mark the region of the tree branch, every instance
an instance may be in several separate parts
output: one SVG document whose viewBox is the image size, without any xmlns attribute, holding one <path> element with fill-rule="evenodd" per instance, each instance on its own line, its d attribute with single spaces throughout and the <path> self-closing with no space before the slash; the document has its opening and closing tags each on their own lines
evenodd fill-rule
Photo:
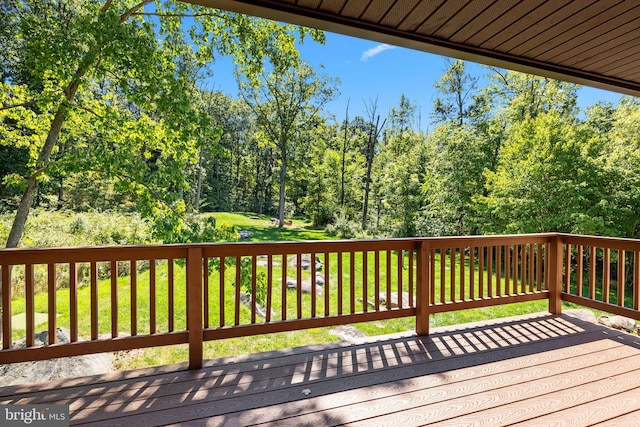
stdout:
<svg viewBox="0 0 640 427">
<path fill-rule="evenodd" d="M 145 0 L 141 2 L 134 6 L 123 14 L 120 19 L 120 23 L 123 23 L 127 20 L 133 15 L 137 13 L 138 11 L 139 10 L 143 8 L 147 5 L 154 2 L 156 0 Z"/>
<path fill-rule="evenodd" d="M 8 110 L 9 109 L 21 107 L 31 106 L 35 105 L 35 102 L 33 101 L 28 101 L 26 102 L 17 104 L 3 105 L 0 107 L 0 111 Z"/>
<path fill-rule="evenodd" d="M 113 0 L 107 0 L 105 3 L 105 4 L 101 10 L 101 13 L 105 14 L 111 5 Z"/>
<path fill-rule="evenodd" d="M 147 12 L 136 12 L 133 14 L 140 16 L 146 16 L 165 17 L 188 18 L 207 16 L 222 18 L 223 16 L 215 12 L 206 12 L 189 14 L 183 13 L 169 13 Z"/>
</svg>

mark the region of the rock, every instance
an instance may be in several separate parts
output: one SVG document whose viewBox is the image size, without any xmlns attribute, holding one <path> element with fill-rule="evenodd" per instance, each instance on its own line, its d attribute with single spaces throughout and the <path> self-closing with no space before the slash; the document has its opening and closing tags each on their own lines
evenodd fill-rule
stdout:
<svg viewBox="0 0 640 427">
<path fill-rule="evenodd" d="M 598 318 L 598 322 L 606 326 L 625 331 L 630 332 L 634 332 L 637 326 L 635 320 L 622 316 L 614 316 L 610 317 L 605 315 L 603 315 Z"/>
<path fill-rule="evenodd" d="M 593 323 L 597 323 L 598 322 L 595 315 L 591 310 L 585 309 L 570 309 L 568 310 L 563 310 L 563 314 L 580 319 L 581 320 Z"/>
<path fill-rule="evenodd" d="M 43 382 L 58 379 L 72 378 L 84 376 L 108 373 L 112 370 L 113 355 L 109 353 L 94 354 L 20 363 L 0 365 L 0 386 L 4 386 L 31 383 Z M 58 343 L 70 343 L 70 331 L 63 328 L 57 328 L 57 334 L 56 338 Z M 48 336 L 48 331 L 42 331 L 35 334 L 35 346 L 47 345 L 49 341 Z M 26 348 L 26 338 L 21 338 L 14 343 L 13 348 Z"/>
<path fill-rule="evenodd" d="M 240 300 L 241 304 L 242 304 L 248 308 L 251 309 L 252 305 L 252 298 L 250 293 L 241 292 L 240 295 Z M 263 307 L 258 304 L 256 304 L 256 314 L 261 317 L 266 318 L 266 308 Z"/>
<path fill-rule="evenodd" d="M 302 293 L 312 294 L 312 285 L 310 281 L 301 281 L 301 289 Z M 297 290 L 298 285 L 296 280 L 291 278 L 287 278 L 286 283 L 287 288 L 290 289 Z M 323 288 L 317 285 L 316 284 L 315 289 L 316 295 L 323 295 Z"/>
<path fill-rule="evenodd" d="M 246 230 L 241 230 L 237 232 L 239 233 L 240 239 L 245 239 L 251 236 L 251 232 Z"/>
<path fill-rule="evenodd" d="M 624 330 L 628 332 L 632 332 L 636 330 L 636 324 L 635 320 L 622 316 L 614 316 L 610 318 L 612 328 Z"/>
<path fill-rule="evenodd" d="M 598 323 L 599 323 L 605 326 L 610 327 L 611 327 L 611 324 L 609 316 L 604 315 L 597 317 Z"/>
<path fill-rule="evenodd" d="M 398 292 L 391 292 L 390 308 L 399 308 L 398 301 Z M 402 292 L 402 308 L 409 308 L 409 292 Z M 385 292 L 379 292 L 380 306 L 385 306 L 386 308 L 386 303 L 387 293 Z"/>
<path fill-rule="evenodd" d="M 311 271 L 311 258 L 310 254 L 303 254 L 301 257 L 301 270 Z M 323 264 L 317 255 L 315 258 L 315 270 L 318 271 L 322 270 Z M 297 256 L 293 256 L 289 257 L 289 266 L 296 268 L 297 266 Z"/>
</svg>

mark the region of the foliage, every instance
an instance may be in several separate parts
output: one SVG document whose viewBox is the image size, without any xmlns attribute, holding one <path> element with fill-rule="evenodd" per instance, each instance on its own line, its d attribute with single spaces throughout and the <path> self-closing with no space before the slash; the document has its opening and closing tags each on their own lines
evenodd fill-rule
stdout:
<svg viewBox="0 0 640 427">
<path fill-rule="evenodd" d="M 298 60 L 295 43 L 309 36 L 321 42 L 323 36 L 321 32 L 170 1 L 142 2 L 120 1 L 103 3 L 86 0 L 40 2 L 25 0 L 2 4 L 6 15 L 1 25 L 14 31 L 8 38 L 3 30 L 1 51 L 10 58 L 17 54 L 17 60 L 3 61 L 3 80 L 0 87 L 0 145 L 11 144 L 29 149 L 28 171 L 13 168 L 7 176 L 24 181 L 24 190 L 7 244 L 17 247 L 29 211 L 42 180 L 55 175 L 62 181 L 67 173 L 98 172 L 103 179 L 116 179 L 117 190 L 131 195 L 143 215 L 162 227 L 155 231 L 158 236 L 180 234 L 185 227 L 184 218 L 191 209 L 183 194 L 189 189 L 184 172 L 194 169 L 192 162 L 201 146 L 197 139 L 216 144 L 219 135 L 209 116 L 197 108 L 193 100 L 198 92 L 195 88 L 200 69 L 213 62 L 214 52 L 233 57 L 239 73 L 255 84 L 268 59 L 275 70 L 290 68 Z M 180 17 L 194 17 L 191 25 L 182 25 Z M 155 5 L 149 12 L 143 8 L 151 2 Z"/>
<path fill-rule="evenodd" d="M 157 243 L 152 237 L 152 231 L 148 222 L 135 213 L 120 213 L 112 211 L 100 212 L 75 213 L 70 211 L 63 211 L 51 212 L 40 209 L 36 209 L 30 216 L 26 226 L 23 241 L 24 247 L 61 247 L 124 245 Z M 12 219 L 10 214 L 0 215 L 0 238 L 5 239 L 8 234 Z"/>
</svg>

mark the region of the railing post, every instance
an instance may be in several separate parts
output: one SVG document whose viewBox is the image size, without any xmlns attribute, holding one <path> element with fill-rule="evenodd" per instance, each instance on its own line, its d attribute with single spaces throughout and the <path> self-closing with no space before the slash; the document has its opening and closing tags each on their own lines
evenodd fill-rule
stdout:
<svg viewBox="0 0 640 427">
<path fill-rule="evenodd" d="M 563 238 L 559 235 L 554 235 L 550 243 L 549 270 L 549 283 L 547 284 L 549 292 L 549 312 L 558 315 L 562 313 L 562 301 L 561 297 L 563 264 Z"/>
<path fill-rule="evenodd" d="M 203 308 L 202 291 L 203 272 L 202 265 L 202 249 L 198 247 L 188 248 L 187 261 L 187 322 L 189 342 L 189 369 L 201 369 L 203 362 L 203 331 L 202 320 L 203 316 L 202 312 Z"/>
<path fill-rule="evenodd" d="M 429 258 L 430 250 L 428 240 L 419 240 L 417 255 L 417 271 L 416 278 L 417 284 L 416 291 L 417 295 L 416 308 L 416 334 L 425 336 L 429 334 L 429 304 L 430 288 L 431 288 L 429 267 L 430 265 Z"/>
</svg>

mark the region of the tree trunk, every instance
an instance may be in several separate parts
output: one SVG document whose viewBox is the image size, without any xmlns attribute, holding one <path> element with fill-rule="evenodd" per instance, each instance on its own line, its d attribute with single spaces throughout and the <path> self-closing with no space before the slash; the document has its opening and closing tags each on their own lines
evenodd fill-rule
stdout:
<svg viewBox="0 0 640 427">
<path fill-rule="evenodd" d="M 11 248 L 18 247 L 26 222 L 29 212 L 38 189 L 38 180 L 49 163 L 51 153 L 57 142 L 63 125 L 66 119 L 66 106 L 61 104 L 58 109 L 51 124 L 50 130 L 39 156 L 37 163 L 38 168 L 31 176 L 28 181 L 27 187 L 22 197 L 7 240 L 6 247 Z M 77 90 L 77 83 L 74 90 L 74 82 L 71 83 L 67 96 L 67 100 L 74 97 Z"/>
<path fill-rule="evenodd" d="M 194 210 L 197 214 L 199 212 L 201 195 L 202 181 L 202 174 L 203 152 L 203 148 L 201 148 L 199 152 L 199 157 L 197 169 L 198 170 L 197 181 L 196 196 L 194 206 Z"/>
<path fill-rule="evenodd" d="M 285 186 L 287 167 L 286 150 L 282 149 L 281 154 L 282 162 L 280 176 L 279 204 L 279 227 L 284 227 L 284 216 L 285 200 L 286 196 L 285 191 Z"/>
<path fill-rule="evenodd" d="M 346 111 L 344 129 L 345 127 L 343 145 L 342 149 L 341 170 L 341 185 L 340 200 L 340 204 L 341 208 L 344 207 L 345 191 L 344 189 L 345 185 L 345 170 L 346 156 L 348 137 L 348 109 L 349 105 L 347 104 Z"/>
<path fill-rule="evenodd" d="M 39 155 L 36 165 L 38 170 L 29 178 L 27 188 L 23 194 L 6 244 L 7 248 L 18 247 L 33 200 L 38 188 L 38 179 L 44 172 L 49 163 L 52 150 L 57 145 L 62 128 L 66 119 L 68 104 L 74 100 L 82 79 L 89 69 L 98 61 L 102 46 L 98 45 L 89 49 L 79 63 L 80 64 L 68 86 L 64 89 L 64 99 L 59 105 L 52 121 L 47 137 Z M 130 18 L 136 11 L 153 2 L 153 0 L 143 0 L 125 12 L 120 19 L 121 24 Z M 111 1 L 107 1 L 100 12 L 105 14 L 111 5 Z"/>
<path fill-rule="evenodd" d="M 365 186 L 365 190 L 363 206 L 362 225 L 362 230 L 367 230 L 368 224 L 368 210 L 370 187 L 370 178 L 374 156 L 375 144 L 380 132 L 380 128 L 379 124 L 380 116 L 377 116 L 375 127 L 371 126 L 369 133 L 369 139 L 367 148 L 366 165 Z"/>
</svg>

